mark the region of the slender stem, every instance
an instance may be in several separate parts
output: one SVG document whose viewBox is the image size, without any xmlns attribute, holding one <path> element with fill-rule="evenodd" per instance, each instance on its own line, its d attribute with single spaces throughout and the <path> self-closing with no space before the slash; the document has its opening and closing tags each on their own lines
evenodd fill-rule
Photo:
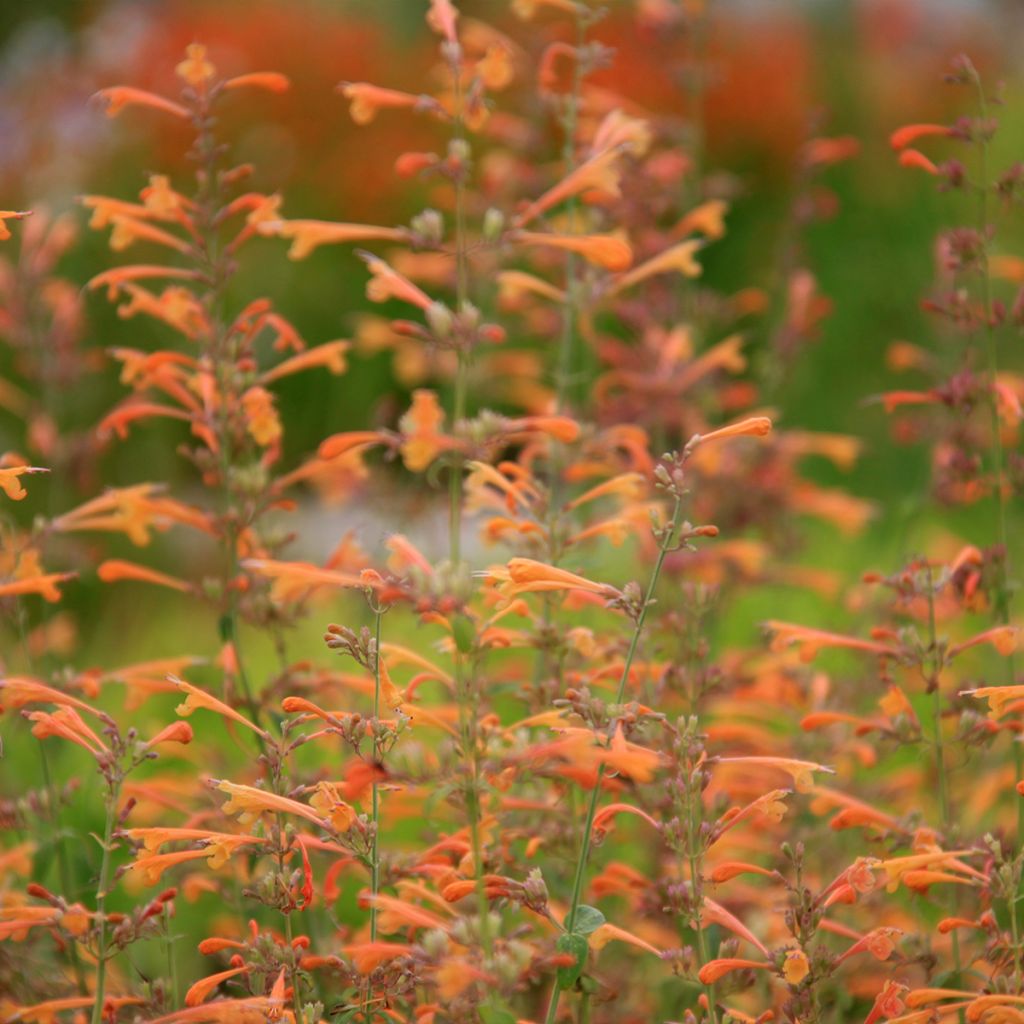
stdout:
<svg viewBox="0 0 1024 1024">
<path fill-rule="evenodd" d="M 167 966 L 171 989 L 171 1009 L 177 1009 L 180 1001 L 180 990 L 177 963 L 173 947 L 174 941 L 171 934 L 172 920 L 170 903 L 164 903 L 164 926 L 165 932 L 164 936 L 167 962 Z"/>
<path fill-rule="evenodd" d="M 485 955 L 489 957 L 492 949 L 488 923 L 489 909 L 483 878 L 482 842 L 480 829 L 479 768 L 475 722 L 472 712 L 477 705 L 471 694 L 474 672 L 466 675 L 462 655 L 456 650 L 453 655 L 462 747 L 469 771 L 469 781 L 466 795 L 481 940 Z M 469 301 L 469 277 L 466 223 L 466 185 L 463 165 L 455 178 L 456 313 L 463 313 Z M 452 467 L 449 482 L 449 550 L 452 566 L 457 568 L 461 561 L 462 507 L 462 463 L 457 459 Z M 466 416 L 467 387 L 471 353 L 463 338 L 457 337 L 457 362 L 452 415 L 452 427 Z M 457 51 L 450 56 L 455 102 L 454 139 L 465 149 L 466 145 L 460 56 Z"/>
<path fill-rule="evenodd" d="M 371 943 L 377 940 L 378 914 L 376 899 L 380 884 L 379 841 L 380 804 L 379 788 L 375 766 L 371 790 L 373 835 L 371 847 L 371 889 L 370 930 Z M 380 661 L 381 655 L 381 636 L 383 609 L 375 609 L 375 631 L 376 655 L 374 661 L 374 688 L 373 715 L 375 724 L 379 719 L 380 709 L 381 677 Z M 375 764 L 378 759 L 377 741 L 375 739 L 373 753 Z"/>
<path fill-rule="evenodd" d="M 62 895 L 70 901 L 74 896 L 71 878 L 70 866 L 64 842 L 59 795 L 50 770 L 45 747 L 41 742 L 38 747 L 44 784 L 47 794 L 48 810 L 52 828 L 52 839 L 55 849 Z M 86 995 L 88 990 L 82 964 L 75 941 L 68 944 L 68 955 L 76 980 L 76 984 L 80 995 Z"/>
<path fill-rule="evenodd" d="M 932 570 L 929 566 L 926 576 L 928 615 L 929 656 L 932 661 L 931 669 L 926 674 L 926 682 L 933 695 L 933 727 L 936 771 L 938 782 L 942 827 L 947 848 L 952 842 L 949 834 L 953 825 L 949 789 L 948 772 L 945 759 L 942 714 L 941 671 L 942 667 L 939 654 L 935 610 L 935 594 Z M 955 971 L 959 984 L 962 974 L 962 961 L 957 930 L 953 929 L 951 943 Z M 956 916 L 957 896 L 955 890 L 951 896 L 953 916 Z M 962 1024 L 965 1013 L 961 1010 L 958 1015 Z"/>
<path fill-rule="evenodd" d="M 116 781 L 108 791 L 106 803 L 106 816 L 103 841 L 103 850 L 96 899 L 96 917 L 99 923 L 99 936 L 94 998 L 90 1024 L 101 1024 L 105 996 L 106 970 L 108 955 L 108 941 L 106 907 L 106 898 L 110 880 L 112 860 L 112 836 L 117 813 L 117 807 L 120 791 L 120 781 Z"/>
<path fill-rule="evenodd" d="M 682 522 L 682 500 L 677 494 L 670 525 L 663 533 L 658 554 L 641 607 L 638 613 L 620 678 L 614 703 L 620 706 L 624 698 L 633 663 L 648 613 L 666 557 L 673 544 Z M 598 766 L 597 776 L 588 805 L 586 817 L 575 869 L 570 906 L 565 922 L 565 930 L 572 933 L 580 904 L 589 855 L 594 823 L 601 794 L 601 786 L 606 770 L 605 763 Z M 556 1016 L 561 990 L 557 984 L 551 994 L 546 1017 L 546 1024 L 552 1024 Z M 606 736 L 609 741 L 614 734 L 617 720 L 611 719 Z"/>
<path fill-rule="evenodd" d="M 990 187 L 988 173 L 988 153 L 989 141 L 987 136 L 988 106 L 981 78 L 975 70 L 972 77 L 977 90 L 980 123 L 977 145 L 978 169 L 978 222 L 981 293 L 986 348 L 991 444 L 991 458 L 994 481 L 995 515 L 995 532 L 1002 555 L 997 564 L 995 613 L 998 621 L 1005 626 L 1010 620 L 1011 591 L 1009 586 L 1010 558 L 1007 506 L 1003 488 L 1006 473 L 997 396 L 998 370 L 998 352 L 995 331 L 989 258 L 988 203 Z M 1019 743 L 1012 745 L 1016 778 L 1024 776 L 1024 751 Z M 1024 808 L 1018 800 L 1017 827 L 1017 848 L 1024 848 Z M 1012 652 L 1006 658 L 1008 686 L 1016 682 L 1015 656 Z"/>
<path fill-rule="evenodd" d="M 691 783 L 688 795 L 687 817 L 688 831 L 687 843 L 688 847 L 687 856 L 689 868 L 693 913 L 699 968 L 704 966 L 709 959 L 702 921 L 703 897 L 702 858 L 700 854 L 699 831 L 703 812 L 701 791 Z M 704 986 L 708 999 L 710 1024 L 717 1024 L 716 997 L 713 983 Z"/>
</svg>

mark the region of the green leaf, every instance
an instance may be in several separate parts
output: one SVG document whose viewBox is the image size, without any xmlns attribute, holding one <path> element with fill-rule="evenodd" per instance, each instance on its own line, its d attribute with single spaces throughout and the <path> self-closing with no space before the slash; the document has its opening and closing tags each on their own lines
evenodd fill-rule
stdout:
<svg viewBox="0 0 1024 1024">
<path fill-rule="evenodd" d="M 587 905 L 579 905 L 574 918 L 572 929 L 573 933 L 584 936 L 589 935 L 595 931 L 605 923 L 606 919 L 603 913 L 597 908 Z"/>
<path fill-rule="evenodd" d="M 515 1015 L 503 1006 L 493 1003 L 486 1003 L 479 1006 L 479 1015 L 483 1024 L 516 1024 L 517 1019 Z"/>
<path fill-rule="evenodd" d="M 472 652 L 476 642 L 476 630 L 474 625 L 468 617 L 460 614 L 453 619 L 453 634 L 456 646 L 460 653 L 467 654 Z"/>
<path fill-rule="evenodd" d="M 569 966 L 558 968 L 556 979 L 560 988 L 564 989 L 571 988 L 578 980 L 582 972 L 589 949 L 589 944 L 585 936 L 573 933 L 565 933 L 559 937 L 555 947 L 558 952 L 569 953 L 575 957 L 575 963 Z"/>
</svg>

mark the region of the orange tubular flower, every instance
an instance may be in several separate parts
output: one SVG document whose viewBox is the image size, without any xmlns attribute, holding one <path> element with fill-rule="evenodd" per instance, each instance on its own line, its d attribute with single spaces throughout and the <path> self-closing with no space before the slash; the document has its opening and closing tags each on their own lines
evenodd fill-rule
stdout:
<svg viewBox="0 0 1024 1024">
<path fill-rule="evenodd" d="M 346 340 L 336 340 L 317 346 L 283 361 L 261 376 L 261 382 L 267 383 L 306 369 L 323 367 L 334 375 L 340 375 L 347 370 L 347 361 L 345 356 L 352 343 Z"/>
<path fill-rule="evenodd" d="M 518 557 L 510 560 L 507 565 L 507 573 L 511 586 L 504 590 L 507 596 L 515 596 L 522 593 L 545 592 L 563 590 L 580 590 L 608 598 L 616 597 L 620 591 L 607 584 L 598 583 L 563 569 L 527 558 Z"/>
<path fill-rule="evenodd" d="M 735 764 L 752 767 L 774 767 L 786 772 L 792 777 L 796 789 L 800 792 L 810 792 L 814 789 L 813 772 L 822 772 L 835 774 L 835 769 L 813 762 L 787 758 L 763 756 L 744 756 L 742 757 L 720 757 L 715 759 L 716 764 Z"/>
<path fill-rule="evenodd" d="M 613 272 L 624 272 L 632 264 L 633 256 L 632 248 L 627 242 L 613 235 L 581 235 L 577 236 L 550 234 L 518 230 L 509 239 L 515 243 L 530 246 L 543 246 L 556 248 L 577 253 L 589 262 Z"/>
<path fill-rule="evenodd" d="M 611 941 L 622 941 L 657 956 L 661 957 L 663 951 L 636 935 L 620 927 L 606 922 L 595 930 L 589 937 L 589 944 L 592 949 L 600 950 Z"/>
<path fill-rule="evenodd" d="M 1024 685 L 1007 685 L 983 687 L 969 690 L 958 691 L 960 696 L 970 696 L 980 699 L 987 699 L 989 703 L 989 719 L 996 720 L 1002 717 L 1010 703 L 1024 699 Z"/>
<path fill-rule="evenodd" d="M 877 641 L 872 641 L 851 637 L 775 620 L 770 620 L 764 624 L 772 635 L 771 647 L 772 651 L 779 651 L 795 644 L 800 646 L 800 661 L 809 662 L 813 660 L 820 649 L 828 647 L 861 651 L 884 657 L 898 657 L 900 653 L 899 648 Z"/>
<path fill-rule="evenodd" d="M 110 753 L 106 746 L 93 730 L 89 728 L 73 708 L 65 706 L 52 713 L 41 711 L 23 712 L 26 718 L 33 722 L 32 735 L 40 739 L 54 736 L 62 738 L 78 745 L 96 757 Z"/>
<path fill-rule="evenodd" d="M 905 1010 L 904 996 L 908 990 L 907 986 L 901 983 L 890 980 L 886 982 L 883 988 L 876 998 L 871 1011 L 863 1024 L 875 1024 L 879 1020 L 892 1018 L 900 1016 Z"/>
<path fill-rule="evenodd" d="M 925 123 L 907 125 L 893 131 L 890 136 L 889 141 L 892 148 L 897 151 L 902 150 L 922 137 L 937 136 L 952 136 L 953 130 L 949 127 L 944 125 Z"/>
<path fill-rule="evenodd" d="M 30 703 L 49 703 L 72 707 L 97 716 L 97 711 L 81 700 L 31 678 L 11 676 L 0 680 L 0 713 L 7 707 L 19 709 Z"/>
<path fill-rule="evenodd" d="M 697 240 L 687 240 L 673 246 L 636 267 L 616 280 L 611 287 L 609 294 L 615 295 L 651 277 L 665 273 L 677 272 L 690 279 L 698 277 L 702 272 L 702 267 L 693 257 L 702 247 L 703 243 Z"/>
<path fill-rule="evenodd" d="M 228 795 L 230 799 L 221 808 L 228 816 L 237 816 L 242 825 L 247 825 L 260 819 L 263 815 L 284 813 L 301 817 L 320 827 L 327 827 L 329 823 L 311 807 L 298 801 L 253 787 L 232 783 L 228 781 L 211 779 L 210 784 L 216 789 Z"/>
<path fill-rule="evenodd" d="M 191 115 L 187 108 L 158 95 L 141 89 L 125 86 L 115 86 L 100 90 L 95 94 L 96 98 L 106 103 L 105 111 L 108 117 L 116 117 L 126 106 L 137 105 L 159 110 L 187 120 Z"/>
<path fill-rule="evenodd" d="M 905 149 L 900 154 L 898 162 L 901 167 L 920 169 L 933 176 L 938 174 L 938 168 L 929 158 L 919 151 L 914 149 Z"/>
<path fill-rule="evenodd" d="M 273 580 L 272 597 L 275 601 L 286 602 L 298 600 L 314 589 L 325 586 L 362 589 L 373 588 L 375 582 L 357 575 L 326 569 L 302 562 L 291 562 L 252 558 L 243 560 L 242 567 L 250 572 Z"/>
<path fill-rule="evenodd" d="M 131 562 L 115 559 L 105 561 L 97 567 L 97 575 L 100 580 L 106 583 L 128 580 L 133 581 L 147 582 L 167 587 L 184 593 L 192 591 L 192 585 L 185 581 Z"/>
<path fill-rule="evenodd" d="M 743 436 L 765 436 L 772 431 L 772 422 L 768 417 L 756 416 L 714 430 L 708 433 L 695 436 L 689 444 L 696 445 L 702 445 L 712 441 L 723 440 Z"/>
<path fill-rule="evenodd" d="M 546 211 L 572 197 L 589 190 L 594 189 L 611 196 L 619 196 L 619 174 L 616 165 L 622 154 L 617 149 L 608 149 L 592 157 L 578 167 L 513 218 L 512 224 L 519 229 Z"/>
<path fill-rule="evenodd" d="M 226 80 L 223 84 L 224 90 L 229 90 L 252 87 L 265 89 L 277 93 L 282 93 L 290 89 L 291 83 L 287 76 L 278 72 L 250 72 Z"/>
<path fill-rule="evenodd" d="M 435 113 L 444 113 L 439 104 L 429 96 L 412 94 L 377 86 L 364 82 L 339 84 L 338 90 L 350 103 L 350 114 L 354 122 L 359 125 L 365 125 L 371 123 L 381 109 L 401 109 L 428 110 Z"/>
<path fill-rule="evenodd" d="M 678 237 L 696 233 L 702 234 L 708 240 L 717 240 L 724 236 L 725 232 L 724 218 L 729 209 L 729 205 L 725 200 L 713 199 L 701 204 L 686 213 L 672 230 L 671 235 Z"/>
<path fill-rule="evenodd" d="M 0 465 L 0 490 L 13 500 L 18 501 L 22 500 L 27 496 L 27 492 L 24 488 L 19 478 L 23 475 L 30 474 L 49 473 L 47 468 L 24 465 Z"/>
<path fill-rule="evenodd" d="M 992 628 L 961 643 L 952 645 L 948 648 L 947 655 L 950 659 L 954 658 L 964 651 L 978 645 L 987 643 L 992 645 L 1000 655 L 1007 657 L 1017 650 L 1018 643 L 1019 627 L 1005 625 Z"/>
<path fill-rule="evenodd" d="M 433 300 L 423 291 L 396 271 L 383 260 L 368 253 L 358 253 L 367 265 L 371 273 L 371 277 L 366 286 L 366 295 L 369 300 L 378 303 L 393 299 L 413 305 L 425 310 L 430 308 Z"/>
<path fill-rule="evenodd" d="M 710 961 L 702 967 L 698 973 L 698 978 L 703 985 L 711 985 L 715 983 L 727 974 L 737 970 L 774 970 L 773 964 L 738 958 L 724 958 Z"/>
<path fill-rule="evenodd" d="M 593 825 L 594 830 L 599 833 L 608 832 L 611 820 L 618 814 L 625 813 L 637 816 L 648 823 L 648 824 L 657 831 L 661 830 L 658 822 L 645 812 L 631 804 L 619 803 L 613 803 L 600 809 L 594 818 Z"/>
<path fill-rule="evenodd" d="M 304 259 L 315 249 L 322 245 L 381 240 L 402 242 L 409 236 L 405 229 L 356 224 L 303 219 L 271 221 L 259 225 L 260 234 L 278 236 L 293 240 L 288 252 L 288 258 L 294 260 Z"/>
<path fill-rule="evenodd" d="M 369 942 L 343 946 L 342 951 L 344 955 L 350 958 L 360 974 L 368 974 L 382 964 L 411 953 L 412 947 L 406 944 L 386 942 Z"/>
<path fill-rule="evenodd" d="M 203 1003 L 223 981 L 247 972 L 249 968 L 244 965 L 223 971 L 207 977 L 193 984 L 186 993 L 184 1001 L 187 1007 L 196 1007 Z"/>
<path fill-rule="evenodd" d="M 32 211 L 0 211 L 0 241 L 6 240 L 11 237 L 11 233 L 5 221 L 12 220 L 21 220 L 31 215 Z"/>
<path fill-rule="evenodd" d="M 170 675 L 169 679 L 186 697 L 185 701 L 176 707 L 177 714 L 183 717 L 189 717 L 196 709 L 203 709 L 212 711 L 247 727 L 266 739 L 270 737 L 267 733 L 231 707 L 204 691 L 181 679 Z"/>
</svg>

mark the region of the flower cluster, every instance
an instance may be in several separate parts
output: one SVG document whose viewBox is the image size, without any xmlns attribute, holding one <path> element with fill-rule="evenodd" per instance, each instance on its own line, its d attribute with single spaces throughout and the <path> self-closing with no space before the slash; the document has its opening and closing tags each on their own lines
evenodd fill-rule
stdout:
<svg viewBox="0 0 1024 1024">
<path fill-rule="evenodd" d="M 222 74 L 220 54 L 191 43 L 166 93 L 121 84 L 100 90 L 97 104 L 112 118 L 153 118 L 186 137 L 191 174 L 152 172 L 131 199 L 89 193 L 79 200 L 119 261 L 76 290 L 57 265 L 76 238 L 73 218 L 38 212 L 20 228 L 21 257 L 0 260 L 0 328 L 15 371 L 0 377 L 0 409 L 21 426 L 20 448 L 0 455 L 0 610 L 12 650 L 0 656 L 0 707 L 18 756 L 37 746 L 42 769 L 0 789 L 0 1023 L 415 1021 L 419 1024 L 672 1020 L 693 1023 L 1023 1021 L 1024 754 L 1011 553 L 1024 377 L 1003 365 L 1004 344 L 1024 323 L 1022 260 L 996 249 L 993 208 L 1020 205 L 1020 168 L 993 173 L 991 100 L 976 68 L 962 57 L 950 78 L 976 91 L 978 111 L 950 126 L 917 123 L 892 133 L 899 161 L 975 198 L 976 222 L 941 236 L 937 292 L 924 305 L 941 320 L 943 349 L 900 341 L 888 353 L 893 369 L 929 375 L 930 385 L 880 396 L 901 440 L 931 440 L 936 495 L 991 508 L 970 537 L 916 530 L 922 552 L 850 580 L 801 554 L 808 531 L 851 539 L 894 512 L 820 480 L 815 457 L 846 473 L 862 454 L 856 437 L 785 427 L 784 374 L 830 315 L 800 233 L 837 206 L 827 176 L 860 148 L 852 137 L 810 135 L 796 150 L 793 195 L 768 285 L 725 292 L 704 279 L 742 189 L 709 170 L 703 117 L 710 65 L 705 4 L 636 3 L 638 25 L 686 50 L 684 117 L 673 94 L 657 111 L 606 85 L 601 11 L 581 0 L 514 0 L 517 24 L 466 17 L 451 0 L 430 0 L 425 20 L 435 58 L 422 93 L 389 82 L 341 81 L 336 92 L 359 131 L 399 118 L 424 148 L 401 152 L 392 170 L 429 204 L 397 226 L 289 215 L 299 198 L 257 188 L 263 169 L 233 161 L 229 124 L 239 95 L 277 104 L 291 86 L 276 70 Z M 307 342 L 286 299 L 244 294 L 256 261 L 320 261 L 366 286 L 350 337 Z M 310 370 L 308 392 L 384 351 L 395 383 L 372 421 L 321 429 L 311 452 L 296 452 L 283 381 Z M 113 617 L 136 603 L 156 628 L 129 637 L 107 665 L 77 636 L 75 590 L 85 589 Z M 141 437 L 175 438 L 181 472 L 104 485 L 104 466 Z M 121 389 L 86 430 L 70 407 L 86 373 Z M 104 296 L 133 344 L 85 345 Z M 420 494 L 429 523 L 401 523 L 388 509 L 407 492 Z M 936 164 L 916 146 L 968 144 L 975 162 Z M 738 638 L 728 624 L 754 601 L 764 633 Z M 806 621 L 789 621 L 774 609 L 779 591 L 799 593 Z M 376 528 L 349 529 L 354 512 L 370 508 Z"/>
</svg>

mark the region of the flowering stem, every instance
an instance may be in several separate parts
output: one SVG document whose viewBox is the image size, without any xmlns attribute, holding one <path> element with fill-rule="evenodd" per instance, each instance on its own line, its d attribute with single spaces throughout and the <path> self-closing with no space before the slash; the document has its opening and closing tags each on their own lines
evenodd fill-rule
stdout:
<svg viewBox="0 0 1024 1024">
<path fill-rule="evenodd" d="M 106 816 L 102 849 L 103 850 L 96 899 L 96 914 L 99 924 L 98 950 L 94 997 L 91 1019 L 91 1024 L 101 1024 L 105 994 L 108 939 L 106 913 L 106 896 L 110 881 L 112 858 L 112 837 L 117 811 L 117 804 L 120 792 L 120 779 L 112 782 L 108 791 L 106 803 Z"/>
<path fill-rule="evenodd" d="M 980 121 L 977 144 L 978 168 L 978 225 L 981 292 L 987 363 L 992 465 L 996 511 L 996 535 L 1001 554 L 996 564 L 996 617 L 1003 626 L 1009 624 L 1011 596 L 1009 581 L 1010 554 L 1008 540 L 1007 508 L 1003 490 L 1005 471 L 1005 457 L 1002 440 L 997 394 L 998 372 L 998 354 L 993 318 L 991 276 L 988 255 L 989 244 L 988 227 L 988 196 L 990 186 L 988 176 L 988 108 L 982 81 L 973 67 L 971 76 L 977 91 Z M 1019 744 L 1013 743 L 1015 772 L 1018 779 L 1024 775 L 1024 752 Z M 1024 808 L 1018 800 L 1017 831 L 1018 847 L 1024 847 Z M 1015 659 L 1012 651 L 1007 657 L 1007 685 L 1013 685 L 1016 678 Z"/>
<path fill-rule="evenodd" d="M 166 951 L 168 973 L 171 987 L 171 1008 L 176 1010 L 180 1001 L 180 989 L 176 958 L 174 954 L 173 941 L 171 934 L 172 918 L 170 901 L 163 905 L 164 940 Z"/>
<path fill-rule="evenodd" d="M 931 568 L 927 571 L 928 624 L 929 651 L 933 661 L 931 669 L 926 675 L 926 683 L 933 696 L 933 723 L 936 769 L 939 791 L 942 827 L 947 847 L 952 843 L 949 833 L 952 826 L 952 819 L 947 768 L 944 751 L 942 716 L 942 698 L 940 681 L 941 665 L 938 644 L 935 611 L 935 594 Z M 957 982 L 961 980 L 962 964 L 957 929 L 952 929 L 951 945 Z M 953 886 L 952 907 L 955 917 L 957 906 L 957 895 Z M 961 1009 L 959 1016 L 962 1022 L 964 1014 Z"/>
<path fill-rule="evenodd" d="M 617 707 L 622 704 L 630 676 L 632 666 L 646 619 L 667 554 L 672 549 L 681 525 L 683 507 L 681 498 L 677 493 L 670 524 L 662 533 L 658 554 L 641 607 L 638 612 L 620 678 L 614 703 Z M 598 767 L 596 780 L 590 798 L 575 869 L 570 907 L 565 920 L 565 930 L 572 934 L 582 895 L 594 824 L 601 793 L 601 786 L 606 770 L 605 764 L 601 763 Z M 546 1018 L 546 1024 L 552 1024 L 556 1017 L 561 988 L 556 984 L 550 998 Z M 616 720 L 612 719 L 609 725 L 606 738 L 610 741 L 615 732 Z"/>
<path fill-rule="evenodd" d="M 491 943 L 488 921 L 489 907 L 485 891 L 480 824 L 479 769 L 475 722 L 470 711 L 477 706 L 472 693 L 474 672 L 466 678 L 462 656 L 456 648 L 453 654 L 455 683 L 458 700 L 461 742 L 470 775 L 466 797 L 482 945 L 486 956 L 491 956 Z M 459 314 L 465 311 L 469 298 L 468 259 L 465 206 L 466 202 L 465 170 L 469 152 L 465 134 L 465 122 L 463 114 L 464 92 L 462 82 L 461 51 L 456 48 L 450 54 L 455 106 L 454 139 L 459 151 L 460 167 L 454 179 L 455 205 L 456 309 Z M 453 570 L 461 563 L 462 506 L 462 462 L 458 457 L 452 467 L 449 485 L 449 551 Z M 457 363 L 452 412 L 452 427 L 465 418 L 468 376 L 471 352 L 464 339 L 457 336 Z"/>
<path fill-rule="evenodd" d="M 53 842 L 56 852 L 59 877 L 63 895 L 68 899 L 72 898 L 72 888 L 70 868 L 63 838 L 59 796 L 50 771 L 45 746 L 41 742 L 38 746 L 40 756 L 43 779 L 47 794 L 48 809 L 52 827 Z M 81 961 L 78 952 L 76 943 L 72 942 L 68 944 L 68 956 L 75 975 L 77 988 L 81 995 L 86 995 L 88 991 Z"/>
<path fill-rule="evenodd" d="M 696 792 L 690 794 L 688 813 L 689 844 L 688 858 L 695 933 L 697 949 L 698 969 L 702 968 L 709 960 L 703 926 L 702 915 L 703 899 L 702 860 L 698 852 L 699 832 L 701 813 L 701 795 L 698 787 Z M 717 1015 L 715 1007 L 715 992 L 713 983 L 704 986 L 708 997 L 710 1024 L 717 1024 Z"/>
<path fill-rule="evenodd" d="M 375 942 L 377 938 L 377 913 L 376 897 L 379 891 L 380 872 L 379 853 L 379 789 L 375 765 L 371 790 L 372 794 L 372 824 L 373 828 L 371 848 L 371 892 L 372 896 L 370 914 L 370 942 Z M 383 609 L 377 608 L 375 612 L 375 631 L 374 688 L 373 714 L 375 726 L 379 718 L 380 710 L 381 675 L 380 666 L 381 633 Z M 375 764 L 378 760 L 377 741 L 375 738 L 373 755 Z"/>
</svg>

